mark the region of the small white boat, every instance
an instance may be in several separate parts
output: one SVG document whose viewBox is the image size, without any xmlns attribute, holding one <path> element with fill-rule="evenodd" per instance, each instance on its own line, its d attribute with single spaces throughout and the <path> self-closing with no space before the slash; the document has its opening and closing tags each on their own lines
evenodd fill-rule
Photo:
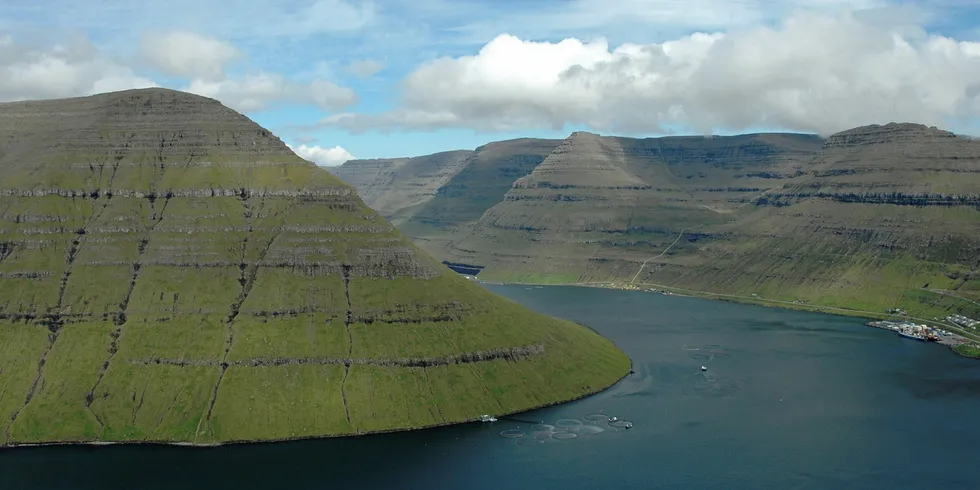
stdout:
<svg viewBox="0 0 980 490">
<path fill-rule="evenodd" d="M 491 415 L 485 414 L 480 417 L 481 422 L 493 422 L 497 421 L 497 419 Z"/>
<path fill-rule="evenodd" d="M 701 367 L 701 371 L 703 372 L 708 370 L 707 369 L 706 366 L 702 365 Z"/>
<path fill-rule="evenodd" d="M 608 419 L 609 422 L 614 422 L 618 421 L 618 417 L 614 416 Z"/>
</svg>

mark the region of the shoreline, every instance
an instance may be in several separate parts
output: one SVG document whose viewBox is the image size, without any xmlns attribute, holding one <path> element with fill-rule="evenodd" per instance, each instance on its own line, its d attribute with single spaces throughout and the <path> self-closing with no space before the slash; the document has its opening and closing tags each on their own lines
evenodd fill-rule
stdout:
<svg viewBox="0 0 980 490">
<path fill-rule="evenodd" d="M 651 283 L 634 283 L 614 281 L 608 282 L 552 283 L 540 283 L 484 281 L 474 277 L 473 281 L 487 285 L 538 287 L 578 287 L 626 291 L 647 292 L 650 287 L 660 290 L 652 294 L 722 301 L 788 310 L 811 312 L 872 320 L 914 320 L 927 324 L 939 325 L 944 329 L 967 341 L 964 345 L 980 348 L 980 339 L 959 334 L 962 328 L 940 321 L 913 317 L 828 306 L 816 305 L 755 297 L 743 296 L 692 290 Z M 957 349 L 957 344 L 935 342 L 945 346 L 956 355 L 970 359 L 980 360 L 980 358 L 968 354 Z"/>
<path fill-rule="evenodd" d="M 238 446 L 332 439 L 349 438 L 409 432 L 476 423 L 483 423 L 479 417 L 451 422 L 445 422 L 415 427 L 386 429 L 374 431 L 336 434 L 303 436 L 272 439 L 238 440 L 204 443 L 181 441 L 149 440 L 135 441 L 58 441 L 31 443 L 0 444 L 0 455 L 6 450 L 20 448 L 90 446 L 90 447 L 123 445 L 138 446 L 185 447 L 198 449 L 217 448 L 227 446 Z M 630 362 L 628 370 L 622 375 L 606 386 L 565 399 L 546 403 L 529 408 L 493 415 L 498 419 L 527 413 L 584 399 L 614 388 L 633 373 L 633 359 L 627 355 Z M 611 340 L 604 336 L 602 337 L 622 351 L 622 349 Z M 594 331 L 589 327 L 575 323 L 581 327 Z"/>
</svg>

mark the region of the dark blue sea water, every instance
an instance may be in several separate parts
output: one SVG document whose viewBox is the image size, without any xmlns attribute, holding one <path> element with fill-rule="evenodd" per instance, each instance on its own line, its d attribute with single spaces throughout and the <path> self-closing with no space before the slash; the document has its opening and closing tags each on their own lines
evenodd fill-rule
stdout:
<svg viewBox="0 0 980 490">
<path fill-rule="evenodd" d="M 517 286 L 489 286 L 493 290 L 543 312 L 576 320 L 615 340 L 634 360 L 636 373 L 608 391 L 578 402 L 520 415 L 517 419 L 408 433 L 341 439 L 215 448 L 129 447 L 46 447 L 0 451 L 0 489 L 61 489 L 156 488 L 413 489 L 645 489 L 668 488 L 781 489 L 980 489 L 980 362 L 958 357 L 941 346 L 904 339 L 886 331 L 866 327 L 857 319 L 633 292 L 575 288 L 528 288 Z M 534 427 L 532 422 L 567 426 L 575 439 L 556 439 L 549 427 Z M 633 422 L 632 429 L 617 428 L 598 418 L 600 413 Z M 518 438 L 502 438 L 501 431 L 525 434 Z"/>
</svg>

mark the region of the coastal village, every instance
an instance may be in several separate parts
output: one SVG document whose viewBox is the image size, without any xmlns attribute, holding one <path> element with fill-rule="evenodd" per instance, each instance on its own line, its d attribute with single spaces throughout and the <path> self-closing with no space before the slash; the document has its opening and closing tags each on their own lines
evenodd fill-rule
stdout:
<svg viewBox="0 0 980 490">
<path fill-rule="evenodd" d="M 953 347 L 965 344 L 976 344 L 970 340 L 962 336 L 944 329 L 923 324 L 919 324 L 909 321 L 882 321 L 869 321 L 868 326 L 894 331 L 903 337 L 921 341 L 934 342 Z M 964 329 L 976 330 L 980 322 L 961 315 L 950 315 L 945 318 L 946 321 Z"/>
</svg>

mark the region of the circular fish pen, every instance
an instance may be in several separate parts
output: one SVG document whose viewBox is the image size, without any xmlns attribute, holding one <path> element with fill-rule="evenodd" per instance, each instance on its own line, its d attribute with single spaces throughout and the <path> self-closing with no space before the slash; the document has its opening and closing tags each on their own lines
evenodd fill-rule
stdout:
<svg viewBox="0 0 980 490">
<path fill-rule="evenodd" d="M 622 420 L 616 420 L 618 421 L 608 423 L 610 426 L 618 428 L 628 428 L 632 427 L 632 423 L 630 421 Z"/>
<path fill-rule="evenodd" d="M 577 438 L 578 434 L 571 432 L 562 431 L 560 432 L 555 432 L 551 434 L 551 438 L 557 440 L 568 440 Z"/>
<path fill-rule="evenodd" d="M 500 432 L 500 436 L 505 438 L 512 439 L 522 438 L 525 434 L 524 430 L 518 429 L 507 429 Z"/>
<path fill-rule="evenodd" d="M 605 414 L 597 413 L 593 413 L 595 414 L 590 414 L 585 416 L 586 420 L 594 422 L 603 422 L 608 420 L 609 416 Z"/>
<path fill-rule="evenodd" d="M 536 431 L 531 434 L 532 438 L 542 440 L 550 438 L 555 432 L 553 431 Z"/>
<path fill-rule="evenodd" d="M 571 431 L 573 432 L 578 430 L 583 426 L 582 422 L 576 419 L 559 419 L 555 424 L 556 430 L 567 431 Z"/>
</svg>

